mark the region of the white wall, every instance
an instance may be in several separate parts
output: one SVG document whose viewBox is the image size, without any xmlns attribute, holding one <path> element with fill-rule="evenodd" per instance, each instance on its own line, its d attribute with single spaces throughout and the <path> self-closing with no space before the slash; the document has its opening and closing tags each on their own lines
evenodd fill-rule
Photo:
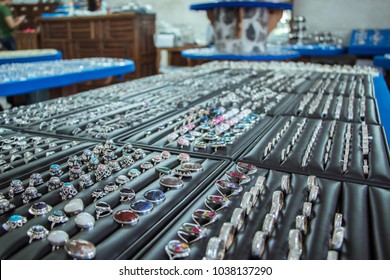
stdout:
<svg viewBox="0 0 390 280">
<path fill-rule="evenodd" d="M 352 29 L 363 28 L 390 28 L 390 0 L 294 0 L 294 15 L 300 15 L 306 17 L 307 26 L 309 31 L 330 31 L 335 32 L 343 36 L 348 45 L 350 34 Z"/>
<path fill-rule="evenodd" d="M 207 27 L 209 22 L 206 15 L 206 11 L 191 11 L 188 6 L 193 3 L 206 2 L 206 0 L 139 0 L 136 1 L 141 5 L 149 4 L 152 5 L 156 13 L 156 21 L 165 21 L 177 25 L 184 25 L 188 24 L 193 28 L 195 35 L 195 39 L 202 42 L 205 40 Z M 120 6 L 129 3 L 129 1 L 123 0 L 107 0 L 108 6 Z"/>
</svg>

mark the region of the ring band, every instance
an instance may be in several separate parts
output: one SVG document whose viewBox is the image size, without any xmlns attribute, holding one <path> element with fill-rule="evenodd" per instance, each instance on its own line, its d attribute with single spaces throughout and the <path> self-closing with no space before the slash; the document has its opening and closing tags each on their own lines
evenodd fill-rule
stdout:
<svg viewBox="0 0 390 280">
<path fill-rule="evenodd" d="M 27 232 L 27 234 L 30 238 L 29 243 L 31 243 L 36 239 L 42 239 L 47 237 L 49 233 L 49 231 L 44 227 L 40 225 L 32 225 Z"/>
<path fill-rule="evenodd" d="M 198 209 L 192 213 L 192 218 L 195 223 L 202 227 L 205 227 L 215 222 L 218 218 L 216 212 L 208 210 Z"/>
<path fill-rule="evenodd" d="M 111 206 L 107 203 L 103 201 L 99 201 L 95 203 L 96 220 L 97 220 L 103 217 L 109 216 L 112 212 Z"/>
<path fill-rule="evenodd" d="M 228 222 L 225 222 L 222 226 L 221 230 L 220 231 L 219 238 L 224 241 L 225 246 L 225 250 L 228 250 L 232 244 L 234 239 L 235 230 L 234 225 Z"/>
<path fill-rule="evenodd" d="M 232 214 L 230 222 L 234 227 L 237 233 L 241 229 L 244 223 L 245 215 L 246 214 L 244 210 L 241 208 L 235 208 Z"/>
<path fill-rule="evenodd" d="M 197 241 L 201 239 L 205 236 L 206 230 L 206 229 L 199 226 L 195 224 L 187 223 L 182 224 L 182 225 L 178 231 L 178 235 L 182 240 L 188 244 L 190 244 Z"/>
<path fill-rule="evenodd" d="M 212 237 L 208 242 L 205 255 L 203 259 L 208 260 L 223 260 L 225 253 L 225 247 L 224 240 L 218 237 Z"/>
<path fill-rule="evenodd" d="M 245 192 L 242 198 L 242 200 L 240 206 L 245 212 L 247 216 L 251 212 L 253 204 L 253 194 L 249 192 Z"/>
<path fill-rule="evenodd" d="M 262 231 L 257 231 L 254 236 L 251 249 L 252 257 L 259 259 L 261 258 L 265 250 L 266 242 L 268 234 Z"/>
<path fill-rule="evenodd" d="M 267 213 L 269 214 L 266 214 L 262 227 L 262 231 L 266 233 L 269 237 L 271 235 L 274 228 L 275 220 L 275 219 L 274 215 Z"/>
</svg>

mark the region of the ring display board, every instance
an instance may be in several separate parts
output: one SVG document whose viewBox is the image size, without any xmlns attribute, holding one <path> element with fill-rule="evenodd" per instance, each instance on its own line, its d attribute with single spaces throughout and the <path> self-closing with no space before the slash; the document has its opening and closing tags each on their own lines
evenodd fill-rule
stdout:
<svg viewBox="0 0 390 280">
<path fill-rule="evenodd" d="M 79 259 L 227 259 L 231 260 L 274 259 L 334 260 L 369 259 L 388 259 L 390 255 L 388 239 L 390 228 L 384 221 L 389 213 L 390 183 L 390 157 L 385 135 L 389 93 L 383 78 L 375 68 L 288 62 L 236 62 L 226 61 L 205 64 L 166 76 L 162 75 L 82 93 L 77 95 L 7 110 L 0 114 L 0 259 L 45 259 L 56 260 Z"/>
<path fill-rule="evenodd" d="M 380 56 L 375 56 L 373 62 L 374 66 L 380 67 L 386 70 L 390 70 L 390 54 L 386 54 L 388 55 Z"/>
</svg>

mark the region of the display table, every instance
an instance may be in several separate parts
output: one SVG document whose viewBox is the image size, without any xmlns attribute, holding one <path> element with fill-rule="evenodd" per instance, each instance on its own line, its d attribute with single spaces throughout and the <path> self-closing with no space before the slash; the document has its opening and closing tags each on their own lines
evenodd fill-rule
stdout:
<svg viewBox="0 0 390 280">
<path fill-rule="evenodd" d="M 298 51 L 301 56 L 332 56 L 341 55 L 347 52 L 347 48 L 341 46 L 329 45 L 283 45 L 279 47 L 284 50 Z"/>
<path fill-rule="evenodd" d="M 135 68 L 134 62 L 130 60 L 97 58 L 92 58 L 88 59 L 83 59 L 65 60 L 49 62 L 14 64 L 9 64 L 0 66 L 0 96 L 11 96 L 39 90 L 64 86 L 80 82 L 104 78 L 123 74 L 133 72 Z"/>
<path fill-rule="evenodd" d="M 0 64 L 17 63 L 22 63 L 42 61 L 47 61 L 58 60 L 62 58 L 62 52 L 52 49 L 40 49 L 38 50 L 26 50 L 4 51 L 0 51 Z"/>
<path fill-rule="evenodd" d="M 0 116 L 0 245 L 0 260 L 59 260 L 82 259 L 111 260 L 167 260 L 171 259 L 202 260 L 386 260 L 390 259 L 390 223 L 386 222 L 390 209 L 390 157 L 382 122 L 389 114 L 381 109 L 390 95 L 376 68 L 287 62 L 228 62 L 211 63 L 170 75 L 159 75 L 102 88 L 76 95 L 4 111 Z"/>
<path fill-rule="evenodd" d="M 363 29 L 359 30 L 353 30 L 350 41 L 348 51 L 349 54 L 357 55 L 361 55 L 365 56 L 366 55 L 370 56 L 377 55 L 382 55 L 390 52 L 390 29 Z"/>
<path fill-rule="evenodd" d="M 282 50 L 278 49 L 267 49 L 267 53 L 251 54 L 240 54 L 222 53 L 218 52 L 215 48 L 211 47 L 212 48 L 207 48 L 191 49 L 182 51 L 182 56 L 188 59 L 193 60 L 205 60 L 209 61 L 216 60 L 246 61 L 261 61 L 284 60 L 288 60 L 297 58 L 301 57 L 299 53 L 295 51 Z"/>
<path fill-rule="evenodd" d="M 379 56 L 375 56 L 373 62 L 374 66 L 380 67 L 384 69 L 385 70 L 390 70 L 390 55 L 388 54 L 389 55 Z"/>
</svg>

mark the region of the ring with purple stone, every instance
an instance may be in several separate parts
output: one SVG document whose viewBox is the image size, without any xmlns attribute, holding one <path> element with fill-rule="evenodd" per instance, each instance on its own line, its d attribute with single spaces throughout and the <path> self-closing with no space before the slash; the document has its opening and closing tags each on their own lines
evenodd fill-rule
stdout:
<svg viewBox="0 0 390 280">
<path fill-rule="evenodd" d="M 44 215 L 50 212 L 52 208 L 52 207 L 44 202 L 36 202 L 38 203 L 34 203 L 29 209 L 29 213 L 34 216 L 39 216 Z"/>
<path fill-rule="evenodd" d="M 202 227 L 205 227 L 215 222 L 218 218 L 216 212 L 208 210 L 200 209 L 196 209 L 192 214 L 192 218 L 195 223 Z"/>
</svg>

